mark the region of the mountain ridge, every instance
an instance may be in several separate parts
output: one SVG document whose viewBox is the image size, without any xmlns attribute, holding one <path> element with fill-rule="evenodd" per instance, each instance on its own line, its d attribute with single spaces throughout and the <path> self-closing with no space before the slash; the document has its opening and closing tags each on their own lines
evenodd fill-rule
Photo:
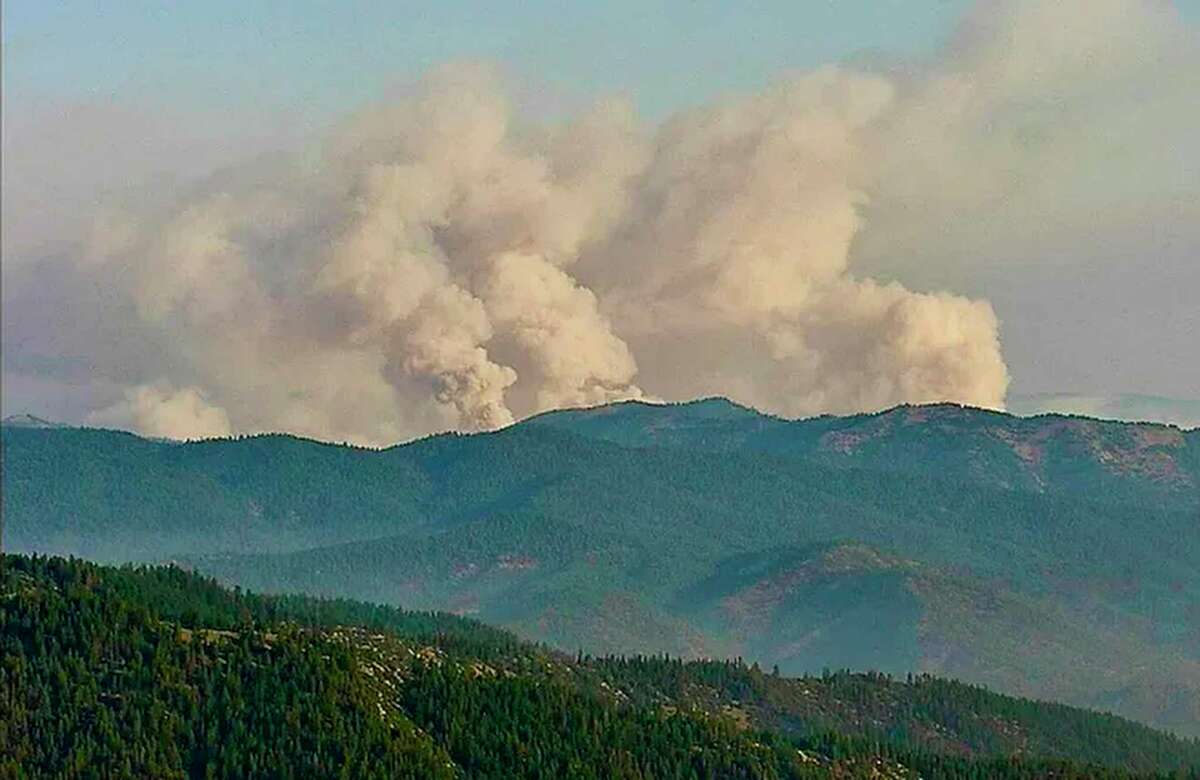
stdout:
<svg viewBox="0 0 1200 780">
<path fill-rule="evenodd" d="M 1019 420 L 1064 419 L 1077 419 L 1109 424 L 1173 428 L 1185 433 L 1200 433 L 1200 427 L 1149 419 L 1142 420 L 1059 411 L 1015 411 L 977 406 L 948 401 L 919 403 L 904 403 L 878 410 L 840 414 L 827 413 L 796 417 L 788 417 L 767 412 L 720 395 L 714 395 L 683 401 L 650 401 L 635 398 L 590 406 L 567 407 L 542 411 L 521 419 L 499 430 L 529 424 L 542 424 L 563 416 L 586 416 L 607 414 L 625 407 L 636 407 L 650 410 L 687 409 L 731 410 L 740 415 L 783 423 L 804 423 L 823 420 L 854 420 L 884 416 L 909 409 L 954 409 L 986 414 L 997 414 Z M 441 431 L 380 446 L 363 445 L 329 439 L 321 439 L 283 431 L 261 431 L 257 432 L 211 437 L 202 440 L 231 440 L 267 436 L 292 438 L 318 443 L 372 450 L 386 450 L 444 436 L 481 435 L 473 432 Z M 27 413 L 16 413 L 0 419 L 0 427 L 17 427 L 102 430 L 127 433 L 151 441 L 185 441 L 189 440 L 144 436 L 132 430 L 52 421 Z M 728 417 L 726 413 L 716 417 Z"/>
<path fill-rule="evenodd" d="M 66 427 L 61 424 L 44 419 L 28 413 L 21 413 L 7 416 L 0 420 L 0 426 L 11 427 L 51 428 Z"/>
</svg>

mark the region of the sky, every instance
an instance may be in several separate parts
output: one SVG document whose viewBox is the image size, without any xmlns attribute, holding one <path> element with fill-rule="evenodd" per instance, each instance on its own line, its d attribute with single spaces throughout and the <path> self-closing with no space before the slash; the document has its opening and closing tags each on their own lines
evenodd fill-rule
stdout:
<svg viewBox="0 0 1200 780">
<path fill-rule="evenodd" d="M 497 3 L 265 2 L 52 2 L 9 0 L 4 7 L 5 88 L 14 100 L 113 97 L 189 108 L 235 109 L 268 107 L 320 121 L 373 98 L 394 84 L 441 62 L 463 58 L 495 60 L 553 95 L 551 103 L 601 92 L 629 93 L 647 116 L 654 116 L 728 92 L 759 88 L 787 70 L 807 68 L 874 50 L 899 54 L 929 52 L 970 4 L 962 0 L 934 0 L 916 3 L 891 0 L 726 3 L 714 2 Z"/>
<path fill-rule="evenodd" d="M 1129 394 L 1200 399 L 1200 154 L 1194 141 L 1200 126 L 1200 0 L 988 0 L 610 3 L 56 2 L 3 3 L 3 409 L 175 436 L 279 428 L 377 443 L 447 428 L 493 427 L 550 405 L 722 393 L 781 414 L 840 412 L 940 397 L 1000 407 L 1007 396 L 1102 397 Z M 449 201 L 414 203 L 412 179 L 380 185 L 378 172 L 401 161 L 455 184 Z M 423 136 L 416 115 L 480 156 L 472 169 Z M 260 337 L 267 325 L 242 313 L 255 304 L 311 341 Z M 359 386 L 309 378 L 318 365 L 371 374 Z M 579 172 L 559 150 L 566 143 L 599 161 Z M 673 201 L 688 198 L 695 225 L 678 226 Z M 399 262 L 414 252 L 437 255 L 434 269 Z M 521 305 L 561 313 L 531 322 Z M 528 187 L 496 194 L 495 176 Z M 352 414 L 347 397 L 371 399 Z"/>
</svg>

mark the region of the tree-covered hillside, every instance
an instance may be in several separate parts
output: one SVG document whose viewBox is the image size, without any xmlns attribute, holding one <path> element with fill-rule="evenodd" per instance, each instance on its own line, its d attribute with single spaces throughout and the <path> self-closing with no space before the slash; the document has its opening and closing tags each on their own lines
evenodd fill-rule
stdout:
<svg viewBox="0 0 1200 780">
<path fill-rule="evenodd" d="M 953 404 L 896 407 L 879 413 L 824 417 L 793 421 L 763 415 L 718 397 L 689 403 L 661 406 L 630 402 L 591 409 L 548 412 L 524 423 L 530 426 L 544 426 L 633 447 L 682 447 L 712 451 L 748 451 L 802 456 L 825 465 L 921 476 L 934 475 L 1016 490 L 1118 500 L 1150 500 L 1195 508 L 1200 502 L 1200 429 L 1188 431 L 1160 424 L 1122 422 L 1063 415 L 1023 417 Z"/>
<path fill-rule="evenodd" d="M 305 592 L 471 614 L 557 646 L 597 653 L 667 653 L 688 657 L 742 657 L 793 675 L 840 667 L 951 676 L 1013 693 L 1102 708 L 1185 733 L 1200 734 L 1200 445 L 1197 432 L 1063 417 L 1022 418 L 952 406 L 904 407 L 881 414 L 790 422 L 714 400 L 674 406 L 631 404 L 545 415 L 491 435 L 439 436 L 377 452 L 275 435 L 180 444 L 91 429 L 3 429 L 4 542 L 10 550 L 67 553 L 103 560 L 182 560 L 232 582 L 266 591 Z"/>
<path fill-rule="evenodd" d="M 1200 778 L 1200 745 L 1106 715 L 1005 697 L 970 686 L 927 678 L 907 680 L 843 673 L 793 680 L 737 662 L 684 662 L 667 658 L 572 657 L 521 641 L 471 620 L 340 601 L 258 596 L 230 590 L 175 567 L 109 568 L 75 560 L 0 556 L 0 778 L 152 777 L 335 777 L 910 778 Z"/>
</svg>

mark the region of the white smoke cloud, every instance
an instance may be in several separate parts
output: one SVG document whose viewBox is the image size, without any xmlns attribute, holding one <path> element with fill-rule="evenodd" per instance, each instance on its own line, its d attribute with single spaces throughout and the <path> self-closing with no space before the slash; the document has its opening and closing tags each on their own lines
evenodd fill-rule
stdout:
<svg viewBox="0 0 1200 780">
<path fill-rule="evenodd" d="M 957 245 L 983 250 L 984 240 L 1028 242 L 1028 233 L 1081 227 L 1096 216 L 1125 221 L 1156 199 L 1178 199 L 1194 213 L 1200 213 L 1195 191 L 1200 159 L 1194 140 L 1200 129 L 1200 101 L 1195 73 L 1200 61 L 1200 38 L 1169 2 L 1150 0 L 1110 0 L 1051 2 L 1036 0 L 979 3 L 934 64 L 894 76 L 902 98 L 872 141 L 879 169 L 865 245 L 858 254 L 871 263 L 884 254 L 919 262 L 920 249 L 948 245 L 932 239 L 932 231 L 944 231 L 957 238 Z M 961 258 L 967 270 L 987 252 Z"/>
<path fill-rule="evenodd" d="M 579 270 L 594 286 L 632 343 L 635 355 L 654 355 L 653 361 L 643 361 L 643 385 L 673 399 L 722 392 L 770 411 L 793 414 L 870 409 L 898 403 L 950 399 L 991 407 L 1002 406 L 1008 380 L 998 341 L 996 320 L 988 305 L 946 294 L 924 295 L 854 277 L 849 266 L 850 247 L 860 227 L 859 209 L 872 171 L 864 167 L 866 130 L 893 109 L 894 90 L 886 79 L 828 68 L 800 77 L 767 93 L 684 114 L 668 123 L 658 135 L 651 161 L 633 189 L 628 221 L 606 243 L 584 254 Z"/>
<path fill-rule="evenodd" d="M 165 383 L 151 386 L 141 386 L 127 390 L 125 401 L 97 412 L 90 417 L 90 423 L 103 426 L 108 425 L 125 428 L 133 428 L 149 436 L 186 440 L 228 436 L 232 431 L 228 418 L 223 409 L 210 405 L 196 387 L 176 389 Z"/>
<path fill-rule="evenodd" d="M 535 409 L 600 404 L 615 400 L 640 396 L 642 391 L 631 382 L 638 371 L 633 356 L 625 343 L 614 334 L 608 321 L 599 313 L 596 296 L 541 256 L 511 252 L 495 257 L 484 284 L 484 299 L 493 318 L 516 350 L 525 357 L 521 373 L 532 377 L 536 388 Z"/>
<path fill-rule="evenodd" d="M 945 236 L 972 230 L 1021 236 L 1023 218 L 1087 200 L 1087 162 L 1110 151 L 1113 136 L 1142 137 L 1149 129 L 1104 106 L 1115 89 L 1120 107 L 1139 89 L 1152 107 L 1196 97 L 1197 87 L 1166 75 L 1199 63 L 1191 38 L 1152 0 L 1071 0 L 1057 3 L 984 2 L 935 62 L 884 73 L 833 66 L 793 77 L 767 91 L 680 113 L 656 128 L 640 126 L 628 104 L 607 99 L 576 119 L 549 127 L 521 120 L 491 69 L 473 63 L 440 68 L 402 98 L 360 112 L 308 154 L 222 173 L 152 208 L 109 209 L 70 256 L 49 263 L 77 322 L 104 322 L 94 338 L 18 306 L 5 331 L 25 329 L 21 371 L 39 371 L 32 353 L 70 342 L 96 380 L 130 388 L 100 415 L 161 436 L 280 429 L 325 438 L 380 444 L 443 428 L 490 429 L 546 408 L 640 397 L 675 399 L 718 393 L 785 415 L 874 409 L 898 403 L 949 400 L 1000 408 L 1009 382 L 992 305 L 929 285 L 920 256 L 947 254 Z M 32 272 L 14 280 L 21 291 L 48 278 Z M 1005 225 L 987 215 L 1003 205 Z"/>
<path fill-rule="evenodd" d="M 486 349 L 479 345 L 491 339 L 492 332 L 487 312 L 480 300 L 460 288 L 450 285 L 435 290 L 418 311 L 401 329 L 400 340 L 396 354 L 404 355 L 403 369 L 410 375 L 434 377 L 434 395 L 438 402 L 454 408 L 460 425 L 474 429 L 489 429 L 511 424 L 515 418 L 505 404 L 504 393 L 518 378 L 513 368 L 490 361 Z"/>
</svg>

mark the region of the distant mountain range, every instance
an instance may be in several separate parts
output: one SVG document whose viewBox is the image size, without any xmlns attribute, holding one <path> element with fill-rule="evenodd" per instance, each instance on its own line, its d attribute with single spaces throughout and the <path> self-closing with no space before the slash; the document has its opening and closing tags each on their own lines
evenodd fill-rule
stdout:
<svg viewBox="0 0 1200 780">
<path fill-rule="evenodd" d="M 1009 411 L 1021 415 L 1032 415 L 1048 413 L 1074 414 L 1114 420 L 1154 422 L 1174 425 L 1187 429 L 1200 428 L 1200 401 L 1139 394 L 1093 395 L 1070 393 L 1050 394 L 1010 394 L 1007 401 Z"/>
<path fill-rule="evenodd" d="M 7 550 L 73 554 L 101 560 L 179 560 L 229 582 L 268 591 L 299 591 L 465 613 L 569 650 L 747 658 L 790 675 L 844 667 L 893 673 L 926 672 L 982 683 L 1004 692 L 1102 708 L 1182 733 L 1200 735 L 1200 431 L 1057 415 L 1025 418 L 953 405 L 907 406 L 876 414 L 786 421 L 717 399 L 672 405 L 627 404 L 549 413 L 493 434 L 436 436 L 377 452 L 274 435 L 171 445 L 113 431 L 5 426 L 3 433 L 4 542 Z"/>
</svg>

